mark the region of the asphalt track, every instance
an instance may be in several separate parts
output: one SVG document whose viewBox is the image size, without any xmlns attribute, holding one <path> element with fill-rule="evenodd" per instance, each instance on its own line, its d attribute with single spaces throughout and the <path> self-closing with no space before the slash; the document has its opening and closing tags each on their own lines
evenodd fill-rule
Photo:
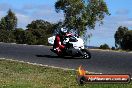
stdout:
<svg viewBox="0 0 132 88">
<path fill-rule="evenodd" d="M 50 47 L 46 46 L 25 45 L 11 44 L 4 43 L 0 43 L 0 58 L 4 58 L 17 60 L 40 64 L 53 66 L 66 68 L 75 69 L 79 67 L 81 65 L 87 70 L 91 72 L 101 73 L 108 74 L 112 74 L 110 73 L 117 74 L 128 74 L 132 75 L 132 53 L 122 52 L 103 51 L 95 50 L 90 50 L 91 54 L 92 52 L 92 57 L 91 59 L 87 59 L 71 58 L 68 57 L 64 58 L 60 58 L 50 51 Z"/>
</svg>

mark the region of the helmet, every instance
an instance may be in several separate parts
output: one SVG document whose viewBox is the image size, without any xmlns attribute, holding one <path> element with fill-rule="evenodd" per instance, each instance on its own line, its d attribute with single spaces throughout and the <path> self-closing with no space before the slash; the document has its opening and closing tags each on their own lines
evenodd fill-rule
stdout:
<svg viewBox="0 0 132 88">
<path fill-rule="evenodd" d="M 65 35 L 67 33 L 67 29 L 65 28 L 61 28 L 60 30 L 60 34 Z"/>
</svg>

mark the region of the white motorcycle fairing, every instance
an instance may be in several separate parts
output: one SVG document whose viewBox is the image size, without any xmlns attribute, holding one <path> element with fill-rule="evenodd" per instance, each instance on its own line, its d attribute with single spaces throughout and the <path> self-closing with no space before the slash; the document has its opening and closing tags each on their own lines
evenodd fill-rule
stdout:
<svg viewBox="0 0 132 88">
<path fill-rule="evenodd" d="M 78 50 L 83 49 L 84 49 L 84 43 L 82 39 L 80 38 L 78 38 L 73 36 L 71 36 L 77 40 L 76 42 L 69 39 L 71 38 L 69 36 L 66 40 L 66 41 L 63 42 L 67 42 L 67 39 L 69 43 L 73 44 L 73 47 L 76 49 L 80 49 Z M 52 45 L 54 44 L 55 36 L 50 37 L 48 39 L 48 43 Z"/>
</svg>

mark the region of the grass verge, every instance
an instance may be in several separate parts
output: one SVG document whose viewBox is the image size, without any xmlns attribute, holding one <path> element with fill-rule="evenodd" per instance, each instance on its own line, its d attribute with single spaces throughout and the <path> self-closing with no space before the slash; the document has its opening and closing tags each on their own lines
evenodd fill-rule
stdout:
<svg viewBox="0 0 132 88">
<path fill-rule="evenodd" d="M 29 65 L 31 64 L 22 63 L 14 61 L 4 60 L 0 60 L 0 88 L 132 88 L 132 82 L 129 84 L 87 84 L 83 86 L 79 86 L 76 81 L 76 71 L 67 70 L 63 70 L 58 68 L 52 68 L 43 66 Z"/>
</svg>

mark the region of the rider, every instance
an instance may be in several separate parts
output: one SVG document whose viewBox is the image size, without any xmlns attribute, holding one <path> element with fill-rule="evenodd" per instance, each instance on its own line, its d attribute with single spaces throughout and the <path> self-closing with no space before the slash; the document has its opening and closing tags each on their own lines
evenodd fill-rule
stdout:
<svg viewBox="0 0 132 88">
<path fill-rule="evenodd" d="M 65 47 L 63 43 L 63 40 L 67 33 L 67 29 L 61 28 L 59 34 L 56 35 L 54 43 L 54 47 L 53 47 L 57 52 L 59 55 L 65 48 Z"/>
</svg>

